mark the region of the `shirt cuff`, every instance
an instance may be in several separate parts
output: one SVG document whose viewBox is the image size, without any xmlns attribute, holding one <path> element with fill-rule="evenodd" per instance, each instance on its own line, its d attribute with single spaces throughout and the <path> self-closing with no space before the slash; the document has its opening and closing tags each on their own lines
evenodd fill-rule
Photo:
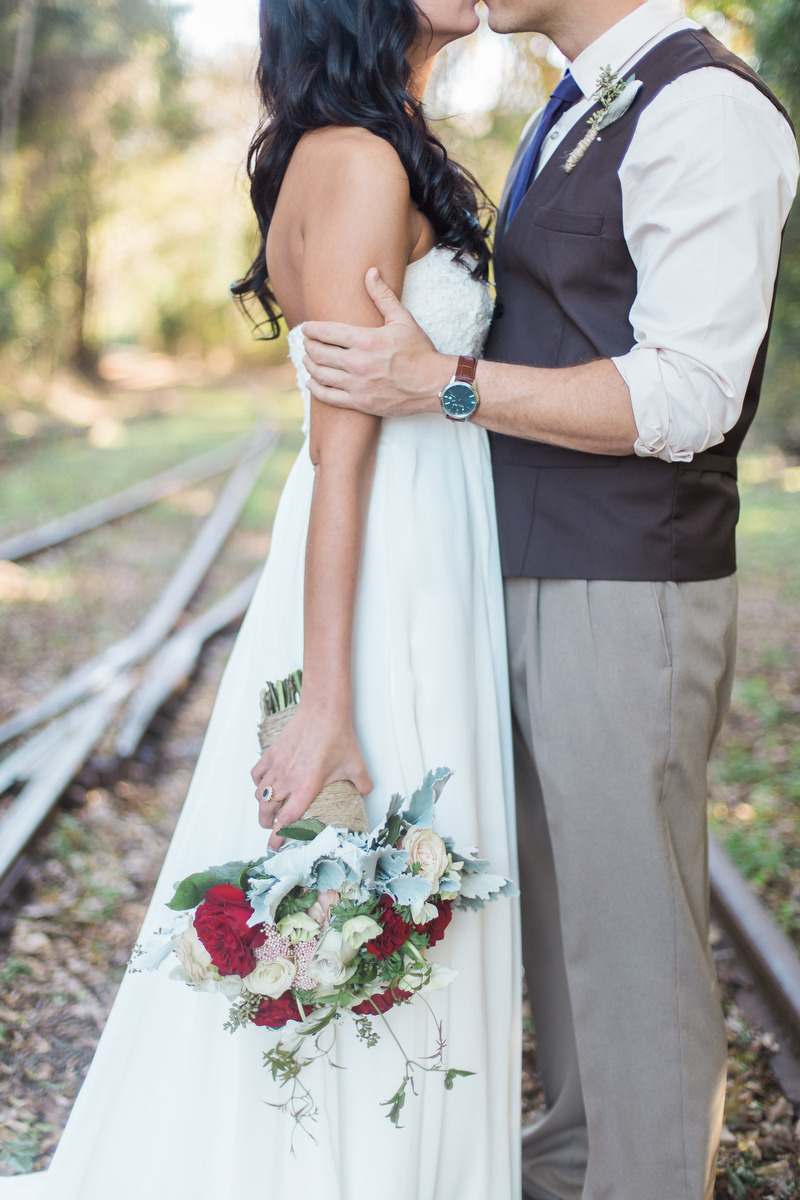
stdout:
<svg viewBox="0 0 800 1200">
<path fill-rule="evenodd" d="M 641 457 L 657 457 L 668 462 L 690 462 L 695 454 L 692 450 L 673 451 L 669 443 L 671 428 L 667 390 L 663 379 L 658 349 L 653 348 L 635 347 L 629 354 L 611 359 L 627 386 L 629 391 L 638 437 L 634 445 L 634 453 Z"/>
</svg>

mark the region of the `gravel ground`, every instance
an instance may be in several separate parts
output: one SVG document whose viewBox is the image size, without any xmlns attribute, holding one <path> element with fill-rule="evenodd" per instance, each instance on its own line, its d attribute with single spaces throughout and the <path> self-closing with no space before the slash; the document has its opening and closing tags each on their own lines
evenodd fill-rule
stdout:
<svg viewBox="0 0 800 1200">
<path fill-rule="evenodd" d="M 112 787 L 91 786 L 86 776 L 70 790 L 67 809 L 58 813 L 45 836 L 36 841 L 22 908 L 12 902 L 0 915 L 0 1006 L 4 1054 L 0 1069 L 0 1175 L 46 1168 L 93 1054 L 146 911 L 147 905 L 186 793 L 233 636 L 219 637 L 208 650 L 185 700 L 176 704 L 166 738 L 160 743 L 157 770 L 135 769 Z"/>
<path fill-rule="evenodd" d="M 741 590 L 739 667 L 731 710 L 715 750 L 710 789 L 710 823 L 714 832 L 796 946 L 800 949 L 800 604 L 785 601 L 771 589 L 755 586 Z"/>
<path fill-rule="evenodd" d="M 233 637 L 228 635 L 213 642 L 190 689 L 163 718 L 157 759 L 152 768 L 139 767 L 112 786 L 100 786 L 89 776 L 75 786 L 44 837 L 37 841 L 25 893 L 0 913 L 0 1020 L 5 1044 L 0 1073 L 0 1174 L 13 1175 L 47 1167 L 93 1053 L 146 910 L 147 903 L 183 800 Z M 752 1025 L 739 1005 L 747 977 L 717 930 L 713 931 L 726 1010 L 729 1045 L 729 1072 L 726 1117 L 716 1195 L 734 1200 L 766 1200 L 795 1194 L 800 1178 L 795 1137 L 796 1107 L 782 1090 L 769 1062 L 778 1044 L 774 1036 Z M 544 1103 L 530 1022 L 526 1017 L 522 1090 L 523 1122 L 532 1119 Z"/>
<path fill-rule="evenodd" d="M 31 853 L 32 866 L 23 885 L 0 912 L 0 1174 L 11 1175 L 46 1168 L 93 1053 L 140 925 L 190 779 L 233 636 L 227 633 L 209 647 L 191 688 L 158 718 L 142 758 L 123 779 L 105 779 L 87 767 Z M 733 707 L 715 755 L 710 802 L 712 827 L 791 936 L 800 943 L 800 608 L 785 579 L 775 581 L 759 562 L 757 572 L 742 575 L 739 666 Z M 21 575 L 0 577 L 0 639 L 4 641 L 4 662 L 0 674 L 0 715 L 40 694 L 68 669 L 133 626 L 211 503 L 217 482 L 187 490 L 173 507 L 161 506 L 38 557 Z M 729 1064 L 726 1119 L 715 1195 L 733 1200 L 762 1200 L 800 1194 L 796 1124 L 800 1111 L 800 1066 L 790 1079 L 769 1016 L 755 1006 L 746 973 L 719 931 L 713 931 L 728 1028 Z M 290 437 L 250 520 L 234 535 L 196 603 L 202 608 L 264 558 L 268 547 L 268 529 L 281 481 L 291 461 L 294 413 L 289 412 Z M 521 1087 L 524 1122 L 533 1119 L 544 1103 L 530 1022 L 526 1019 Z M 786 505 L 800 499 L 775 492 L 768 504 Z M 788 544 L 779 559 L 784 567 L 793 553 Z"/>
</svg>

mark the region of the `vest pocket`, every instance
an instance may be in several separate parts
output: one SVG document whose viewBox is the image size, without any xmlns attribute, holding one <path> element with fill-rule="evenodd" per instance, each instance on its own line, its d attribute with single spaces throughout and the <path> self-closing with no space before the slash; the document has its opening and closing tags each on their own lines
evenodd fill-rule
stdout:
<svg viewBox="0 0 800 1200">
<path fill-rule="evenodd" d="M 600 214 L 573 212 L 552 208 L 541 207 L 535 212 L 532 223 L 536 226 L 557 232 L 596 237 L 601 234 L 605 218 Z"/>
</svg>

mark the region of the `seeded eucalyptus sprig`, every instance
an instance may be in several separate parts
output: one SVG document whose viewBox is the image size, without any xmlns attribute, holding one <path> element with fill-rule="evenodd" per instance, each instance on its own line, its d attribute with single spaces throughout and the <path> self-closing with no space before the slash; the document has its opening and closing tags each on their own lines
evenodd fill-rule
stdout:
<svg viewBox="0 0 800 1200">
<path fill-rule="evenodd" d="M 283 680 L 272 682 L 267 682 L 260 696 L 262 720 L 279 712 L 299 701 L 302 683 L 302 670 L 297 670 Z"/>
<path fill-rule="evenodd" d="M 626 80 L 619 78 L 609 65 L 601 70 L 593 98 L 599 101 L 599 107 L 586 119 L 590 129 L 569 155 L 564 164 L 564 172 L 571 173 L 594 141 L 598 138 L 600 131 L 616 121 L 627 111 L 643 84 L 633 76 Z"/>
<path fill-rule="evenodd" d="M 223 1029 L 232 1033 L 238 1029 L 247 1026 L 258 1011 L 263 1000 L 263 996 L 251 993 L 237 1000 L 230 1009 L 228 1022 L 223 1025 Z"/>
</svg>

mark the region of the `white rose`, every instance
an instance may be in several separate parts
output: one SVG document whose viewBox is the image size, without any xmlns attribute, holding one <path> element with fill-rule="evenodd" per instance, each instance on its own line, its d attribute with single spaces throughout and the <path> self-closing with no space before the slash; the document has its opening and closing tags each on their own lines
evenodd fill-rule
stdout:
<svg viewBox="0 0 800 1200">
<path fill-rule="evenodd" d="M 281 937 L 288 938 L 293 945 L 305 941 L 310 941 L 319 934 L 319 923 L 307 912 L 302 911 L 286 916 L 277 923 L 277 929 Z"/>
<path fill-rule="evenodd" d="M 431 829 L 410 828 L 402 839 L 401 846 L 408 852 L 411 863 L 419 863 L 422 874 L 436 885 L 447 869 L 449 856 L 445 845 L 441 837 Z"/>
<path fill-rule="evenodd" d="M 183 933 L 172 936 L 175 951 L 182 967 L 193 983 L 198 983 L 211 975 L 212 960 L 210 955 L 200 940 L 193 925 L 191 923 Z"/>
<path fill-rule="evenodd" d="M 358 902 L 361 897 L 361 886 L 358 882 L 347 881 L 342 885 L 341 892 L 342 897 L 353 902 Z"/>
<path fill-rule="evenodd" d="M 342 935 L 338 930 L 329 929 L 308 964 L 308 973 L 323 991 L 330 991 L 338 989 L 356 972 L 356 966 L 349 965 L 356 953 L 344 940 Z"/>
<path fill-rule="evenodd" d="M 364 915 L 359 915 L 344 922 L 342 928 L 342 935 L 345 943 L 356 950 L 367 942 L 380 936 L 383 932 L 382 926 L 371 917 Z"/>
<path fill-rule="evenodd" d="M 254 970 L 244 978 L 244 984 L 248 991 L 275 999 L 279 998 L 293 983 L 296 973 L 296 965 L 294 961 L 286 958 L 279 958 L 271 962 L 258 962 Z"/>
</svg>

